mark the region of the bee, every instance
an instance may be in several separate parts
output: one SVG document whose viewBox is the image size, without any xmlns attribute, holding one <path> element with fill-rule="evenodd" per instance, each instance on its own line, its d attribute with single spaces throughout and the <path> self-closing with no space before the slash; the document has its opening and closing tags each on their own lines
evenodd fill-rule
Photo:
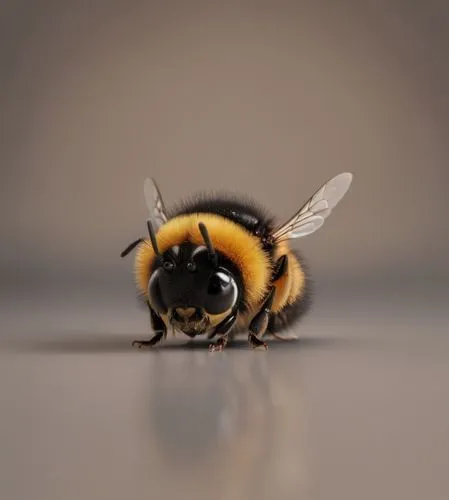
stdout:
<svg viewBox="0 0 449 500">
<path fill-rule="evenodd" d="M 179 331 L 191 338 L 204 335 L 210 341 L 209 350 L 222 351 L 237 332 L 247 331 L 249 346 L 268 348 L 262 337 L 267 333 L 279 339 L 285 339 L 281 332 L 294 324 L 308 312 L 312 303 L 312 288 L 309 270 L 301 254 L 289 245 L 289 241 L 309 235 L 318 230 L 349 189 L 353 177 L 351 173 L 341 173 L 320 187 L 296 213 L 285 222 L 276 226 L 273 217 L 263 208 L 253 201 L 226 194 L 206 194 L 181 202 L 168 212 L 156 181 L 149 178 L 144 181 L 144 194 L 149 216 L 146 222 L 148 235 L 132 242 L 121 254 L 123 258 L 136 248 L 134 267 L 137 290 L 149 310 L 153 336 L 147 340 L 134 340 L 133 345 L 139 348 L 154 346 L 167 337 L 168 330 Z"/>
</svg>

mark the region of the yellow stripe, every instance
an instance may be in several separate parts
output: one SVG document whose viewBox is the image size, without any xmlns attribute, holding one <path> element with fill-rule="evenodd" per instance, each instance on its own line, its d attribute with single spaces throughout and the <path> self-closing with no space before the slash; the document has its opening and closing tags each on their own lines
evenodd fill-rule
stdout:
<svg viewBox="0 0 449 500">
<path fill-rule="evenodd" d="M 304 272 L 299 263 L 298 260 L 289 247 L 288 242 L 282 242 L 279 245 L 275 253 L 275 261 L 283 255 L 287 255 L 288 259 L 288 263 L 286 273 L 278 280 L 274 283 L 276 290 L 275 299 L 273 303 L 272 311 L 276 313 L 280 312 L 284 307 L 295 302 L 300 296 L 304 288 L 305 280 Z"/>
<path fill-rule="evenodd" d="M 174 245 L 178 245 L 188 241 L 197 245 L 205 244 L 198 227 L 199 222 L 203 222 L 206 226 L 214 247 L 232 261 L 241 272 L 246 293 L 246 301 L 249 307 L 253 306 L 261 301 L 266 293 L 272 271 L 269 259 L 262 248 L 260 240 L 244 228 L 230 220 L 215 214 L 190 214 L 179 216 L 171 219 L 158 230 L 156 237 L 159 249 L 162 253 Z M 146 240 L 137 247 L 135 263 L 135 273 L 138 288 L 142 294 L 147 295 L 147 291 L 150 274 L 150 268 L 155 256 L 150 243 Z"/>
</svg>

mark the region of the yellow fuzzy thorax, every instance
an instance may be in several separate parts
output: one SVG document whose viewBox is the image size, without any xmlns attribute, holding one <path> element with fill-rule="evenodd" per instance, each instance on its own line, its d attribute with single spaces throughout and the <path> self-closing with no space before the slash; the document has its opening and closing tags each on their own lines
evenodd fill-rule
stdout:
<svg viewBox="0 0 449 500">
<path fill-rule="evenodd" d="M 159 251 L 163 253 L 174 245 L 179 245 L 187 241 L 197 245 L 204 245 L 204 241 L 201 235 L 198 225 L 201 221 L 205 224 L 215 249 L 224 255 L 234 263 L 241 273 L 246 294 L 246 303 L 250 306 L 257 304 L 263 299 L 268 287 L 272 270 L 270 260 L 262 248 L 260 240 L 244 228 L 236 223 L 219 215 L 211 214 L 196 213 L 196 214 L 181 215 L 171 219 L 160 228 L 156 235 Z M 150 275 L 150 271 L 155 255 L 148 239 L 137 247 L 135 263 L 135 272 L 137 285 L 141 293 L 146 296 Z"/>
</svg>

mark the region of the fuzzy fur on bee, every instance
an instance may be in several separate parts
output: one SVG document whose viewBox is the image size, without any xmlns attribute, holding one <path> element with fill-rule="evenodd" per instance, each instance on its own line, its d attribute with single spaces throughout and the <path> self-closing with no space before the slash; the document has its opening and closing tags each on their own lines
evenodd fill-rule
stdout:
<svg viewBox="0 0 449 500">
<path fill-rule="evenodd" d="M 286 328 L 294 325 L 309 311 L 312 301 L 312 290 L 310 274 L 301 254 L 289 245 L 291 240 L 311 234 L 321 227 L 334 208 L 347 192 L 352 182 L 352 173 L 341 173 L 322 185 L 294 215 L 285 222 L 276 226 L 267 211 L 253 202 L 228 195 L 201 196 L 179 204 L 170 211 L 166 209 L 159 188 L 153 179 L 145 179 L 144 194 L 149 213 L 147 224 L 148 236 L 134 240 L 121 254 L 122 258 L 136 248 L 134 267 L 137 290 L 149 309 L 153 333 L 151 339 L 134 341 L 136 347 L 154 346 L 165 339 L 169 330 L 181 332 L 191 338 L 205 335 L 211 341 L 210 350 L 223 350 L 236 332 L 247 331 L 250 346 L 268 348 L 263 338 L 266 333 L 281 339 Z"/>
</svg>

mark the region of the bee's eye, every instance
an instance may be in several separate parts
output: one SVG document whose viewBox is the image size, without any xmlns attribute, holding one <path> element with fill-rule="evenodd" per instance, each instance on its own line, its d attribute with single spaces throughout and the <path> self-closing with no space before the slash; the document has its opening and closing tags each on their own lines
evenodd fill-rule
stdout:
<svg viewBox="0 0 449 500">
<path fill-rule="evenodd" d="M 211 314 L 219 314 L 227 310 L 233 306 L 237 298 L 237 286 L 231 275 L 221 271 L 218 271 L 211 276 L 208 285 L 206 301 L 206 310 Z"/>
<path fill-rule="evenodd" d="M 213 295 L 218 295 L 224 292 L 227 288 L 231 286 L 231 278 L 227 275 L 221 272 L 216 272 L 210 279 L 208 289 L 208 294 Z"/>
<path fill-rule="evenodd" d="M 175 266 L 174 266 L 173 262 L 169 261 L 165 261 L 163 264 L 163 268 L 168 272 L 172 272 Z"/>
<path fill-rule="evenodd" d="M 165 313 L 167 310 L 163 300 L 161 291 L 159 277 L 160 271 L 156 270 L 151 276 L 149 282 L 148 289 L 148 293 L 149 301 L 151 306 L 158 314 Z"/>
<path fill-rule="evenodd" d="M 186 268 L 187 266 L 187 268 L 190 272 L 194 272 L 196 270 L 196 266 L 194 262 L 188 262 Z"/>
</svg>

